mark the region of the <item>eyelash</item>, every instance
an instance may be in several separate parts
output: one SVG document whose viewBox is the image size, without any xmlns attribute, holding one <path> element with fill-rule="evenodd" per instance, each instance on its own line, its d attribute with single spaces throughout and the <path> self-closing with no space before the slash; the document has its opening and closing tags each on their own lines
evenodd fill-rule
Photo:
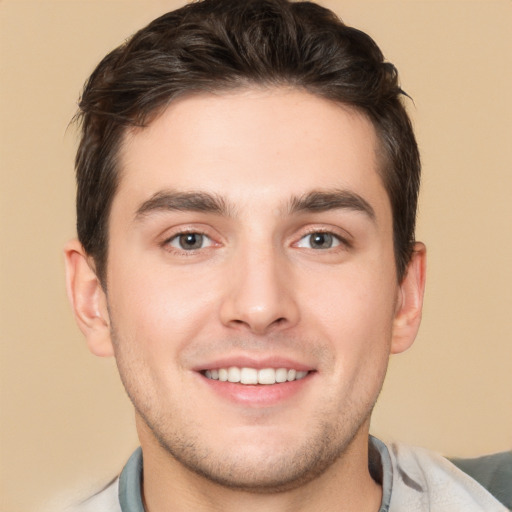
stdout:
<svg viewBox="0 0 512 512">
<path fill-rule="evenodd" d="M 345 237 L 341 236 L 337 233 L 333 232 L 332 230 L 319 228 L 313 228 L 309 230 L 299 238 L 299 241 L 294 244 L 296 246 L 301 241 L 307 237 L 311 237 L 313 235 L 328 235 L 332 237 L 337 243 L 335 246 L 324 249 L 319 249 L 309 248 L 310 250 L 319 251 L 334 251 L 338 250 L 349 249 L 353 247 L 353 244 Z"/>
<path fill-rule="evenodd" d="M 216 245 L 212 238 L 204 232 L 199 230 L 190 229 L 178 232 L 167 238 L 163 241 L 162 245 L 167 251 L 172 252 L 181 256 L 193 256 L 199 251 L 213 247 Z M 331 247 L 324 248 L 302 247 L 306 249 L 317 252 L 334 252 L 352 248 L 352 243 L 345 237 L 343 237 L 331 230 L 318 228 L 312 228 L 300 236 L 300 239 L 291 246 L 300 247 L 299 243 L 303 240 L 314 235 L 327 235 L 333 238 L 335 245 Z M 180 239 L 179 238 L 188 235 L 194 235 L 206 238 L 210 243 L 205 247 L 202 246 L 194 249 L 185 249 L 173 246 L 172 242 Z"/>
<path fill-rule="evenodd" d="M 186 230 L 180 231 L 165 239 L 162 244 L 163 247 L 170 252 L 174 252 L 180 255 L 191 256 L 195 254 L 199 251 L 211 247 L 215 245 L 215 243 L 210 236 L 203 232 L 199 230 L 189 229 L 191 230 Z M 206 238 L 209 242 L 209 245 L 205 247 L 200 247 L 196 249 L 189 249 L 189 250 L 178 247 L 173 247 L 172 242 L 180 239 L 178 238 L 188 235 L 194 235 Z"/>
</svg>

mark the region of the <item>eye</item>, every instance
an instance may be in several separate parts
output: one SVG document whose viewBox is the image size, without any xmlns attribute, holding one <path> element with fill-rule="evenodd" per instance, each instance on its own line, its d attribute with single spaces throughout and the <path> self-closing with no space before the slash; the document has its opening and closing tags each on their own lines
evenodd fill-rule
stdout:
<svg viewBox="0 0 512 512">
<path fill-rule="evenodd" d="M 339 246 L 341 242 L 340 238 L 335 235 L 331 233 L 325 232 L 315 232 L 307 235 L 301 238 L 297 244 L 297 247 L 307 248 L 319 250 L 326 250 L 335 247 Z"/>
<path fill-rule="evenodd" d="M 167 243 L 172 247 L 184 251 L 190 251 L 202 249 L 211 246 L 213 243 L 211 239 L 207 236 L 203 234 L 199 233 L 190 232 L 188 233 L 181 233 L 176 235 L 169 239 Z"/>
</svg>

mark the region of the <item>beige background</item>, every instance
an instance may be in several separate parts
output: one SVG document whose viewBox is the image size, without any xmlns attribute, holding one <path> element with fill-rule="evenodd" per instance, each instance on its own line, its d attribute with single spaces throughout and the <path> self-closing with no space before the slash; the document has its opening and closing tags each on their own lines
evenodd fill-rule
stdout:
<svg viewBox="0 0 512 512">
<path fill-rule="evenodd" d="M 347 22 L 371 33 L 401 72 L 402 84 L 415 101 L 411 108 L 424 161 L 424 177 L 418 235 L 429 247 L 429 269 L 424 321 L 417 343 L 409 353 L 393 358 L 384 391 L 374 417 L 373 432 L 387 440 L 399 439 L 453 455 L 470 456 L 512 448 L 512 36 L 512 0 L 482 1 L 338 1 L 324 2 L 337 10 Z M 76 136 L 67 126 L 75 110 L 78 90 L 99 59 L 137 28 L 179 3 L 168 1 L 0 1 L 1 222 L 1 471 L 1 511 L 10 512 L 36 510 L 62 491 L 78 486 L 93 486 L 114 476 L 137 444 L 130 405 L 118 381 L 113 362 L 91 357 L 73 321 L 64 292 L 62 246 L 74 233 L 74 196 L 73 155 Z"/>
</svg>

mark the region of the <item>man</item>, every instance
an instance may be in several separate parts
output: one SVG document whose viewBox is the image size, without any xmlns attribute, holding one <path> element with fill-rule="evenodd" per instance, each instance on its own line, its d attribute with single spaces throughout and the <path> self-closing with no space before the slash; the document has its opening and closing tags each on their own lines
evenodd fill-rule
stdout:
<svg viewBox="0 0 512 512">
<path fill-rule="evenodd" d="M 134 406 L 140 446 L 112 485 L 83 503 L 78 510 L 133 511 L 269 510 L 381 511 L 412 510 L 507 510 L 484 486 L 441 457 L 399 445 L 390 447 L 369 436 L 370 416 L 385 375 L 389 355 L 406 350 L 413 342 L 420 323 L 425 276 L 425 247 L 413 238 L 420 169 L 417 145 L 401 99 L 396 70 L 367 35 L 341 23 L 332 13 L 314 4 L 276 0 L 205 0 L 160 17 L 106 57 L 92 74 L 80 99 L 82 134 L 76 162 L 78 239 L 66 247 L 68 291 L 78 323 L 94 355 L 115 356 L 123 384 Z"/>
</svg>

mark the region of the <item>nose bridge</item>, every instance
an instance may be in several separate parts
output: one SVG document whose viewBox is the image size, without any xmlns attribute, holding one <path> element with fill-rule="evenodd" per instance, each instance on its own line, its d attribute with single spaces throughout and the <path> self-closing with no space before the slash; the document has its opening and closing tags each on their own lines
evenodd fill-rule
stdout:
<svg viewBox="0 0 512 512">
<path fill-rule="evenodd" d="M 253 243 L 245 244 L 233 257 L 229 271 L 229 284 L 221 309 L 221 314 L 223 323 L 232 327 L 244 328 L 259 334 L 263 334 L 269 331 L 289 327 L 298 321 L 298 310 L 292 292 L 292 285 L 286 256 L 268 240 L 264 243 L 252 241 Z"/>
</svg>

